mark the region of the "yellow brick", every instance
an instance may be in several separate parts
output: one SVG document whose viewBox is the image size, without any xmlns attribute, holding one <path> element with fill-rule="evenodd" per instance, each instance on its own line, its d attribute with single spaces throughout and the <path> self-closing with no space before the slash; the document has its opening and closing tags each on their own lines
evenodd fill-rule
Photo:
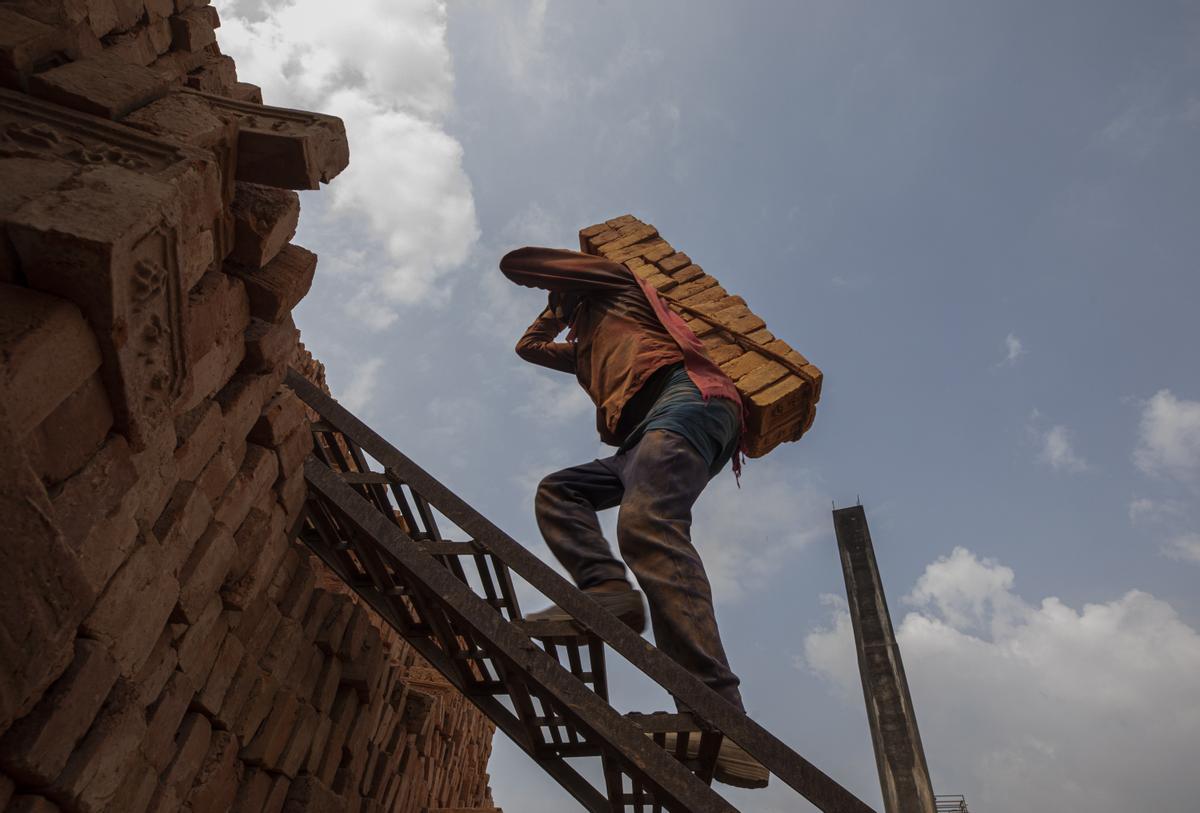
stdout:
<svg viewBox="0 0 1200 813">
<path fill-rule="evenodd" d="M 602 252 L 608 254 L 657 236 L 657 232 L 653 227 L 639 224 L 627 230 L 621 229 L 617 238 L 602 244 Z"/>
<path fill-rule="evenodd" d="M 735 359 L 744 353 L 737 344 L 717 342 L 714 346 L 709 347 L 706 343 L 706 353 L 710 359 L 716 364 L 720 366 L 725 364 Z"/>
<path fill-rule="evenodd" d="M 771 384 L 757 392 L 751 394 L 750 399 L 753 404 L 763 409 L 764 413 L 776 418 L 786 413 L 786 409 L 781 408 L 781 401 L 786 397 L 800 392 L 804 387 L 803 382 L 797 377 L 792 375 Z"/>
<path fill-rule="evenodd" d="M 686 253 L 675 253 L 658 261 L 658 265 L 664 272 L 669 273 L 690 265 L 691 265 L 691 260 Z"/>
<path fill-rule="evenodd" d="M 706 303 L 719 300 L 727 296 L 727 291 L 718 284 L 707 288 L 701 289 L 700 292 L 692 295 L 681 294 L 680 289 L 676 289 L 672 295 L 676 300 L 690 307 L 698 308 Z"/>
<path fill-rule="evenodd" d="M 808 360 L 802 355 L 793 349 L 785 342 L 781 340 L 776 340 L 764 346 L 766 349 L 782 356 L 791 362 L 801 367 L 808 364 Z"/>
<path fill-rule="evenodd" d="M 685 322 L 695 335 L 701 337 L 715 330 L 712 325 L 699 319 L 689 318 L 685 315 Z"/>
<path fill-rule="evenodd" d="M 785 367 L 774 361 L 769 362 L 758 367 L 738 380 L 737 385 L 743 391 L 752 393 L 775 383 L 785 376 L 791 375 Z"/>
<path fill-rule="evenodd" d="M 606 224 L 601 223 L 580 230 L 580 237 L 589 238 L 601 234 L 609 228 Z"/>
<path fill-rule="evenodd" d="M 688 298 L 702 291 L 717 286 L 717 282 L 715 278 L 707 275 L 702 276 L 679 286 L 673 292 L 672 297 L 678 301 L 691 305 L 691 303 Z"/>
<path fill-rule="evenodd" d="M 748 373 L 753 371 L 756 367 L 763 365 L 768 359 L 764 356 L 755 352 L 745 352 L 734 361 L 721 365 L 721 369 L 732 379 L 735 381 Z"/>
<path fill-rule="evenodd" d="M 615 229 L 628 224 L 641 223 L 637 218 L 630 214 L 626 214 L 605 222 L 607 226 Z"/>
<path fill-rule="evenodd" d="M 649 261 L 657 261 L 675 252 L 668 242 L 662 240 L 662 244 L 652 247 L 640 254 Z"/>
<path fill-rule="evenodd" d="M 594 249 L 598 249 L 607 243 L 620 237 L 617 231 L 609 229 L 589 238 L 589 243 Z"/>
<path fill-rule="evenodd" d="M 622 262 L 627 259 L 639 256 L 645 258 L 655 247 L 660 247 L 669 252 L 671 248 L 666 241 L 658 239 L 649 242 L 636 243 L 617 249 L 613 249 L 608 245 L 602 246 L 599 253 L 616 262 Z"/>
<path fill-rule="evenodd" d="M 731 321 L 727 321 L 722 318 L 721 323 L 732 331 L 744 335 L 748 335 L 765 327 L 764 321 L 756 315 L 748 312 L 747 314 Z M 760 342 L 758 343 L 765 344 L 770 342 Z"/>
<path fill-rule="evenodd" d="M 646 281 L 653 286 L 656 290 L 663 291 L 668 291 L 672 288 L 678 284 L 670 277 L 660 272 L 658 272 L 646 278 Z M 655 266 L 648 266 L 652 268 Z"/>
<path fill-rule="evenodd" d="M 768 453 L 781 443 L 799 439 L 811 424 L 816 411 L 810 409 L 808 413 L 808 420 L 778 427 L 768 433 L 751 433 L 747 445 L 746 454 L 751 458 L 759 458 Z"/>
<path fill-rule="evenodd" d="M 682 283 L 691 281 L 699 277 L 704 273 L 700 266 L 692 264 L 674 271 L 670 274 L 676 281 Z"/>
</svg>

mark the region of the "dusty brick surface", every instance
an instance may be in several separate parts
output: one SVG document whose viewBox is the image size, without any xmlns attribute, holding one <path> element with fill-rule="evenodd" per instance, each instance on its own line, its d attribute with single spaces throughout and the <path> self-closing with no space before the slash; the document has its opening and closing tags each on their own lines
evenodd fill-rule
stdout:
<svg viewBox="0 0 1200 813">
<path fill-rule="evenodd" d="M 128 773 L 135 764 L 139 746 L 145 736 L 146 724 L 143 711 L 136 701 L 136 693 L 130 685 L 120 681 L 110 694 L 97 719 L 82 742 L 73 752 L 61 774 L 54 782 L 56 790 L 70 800 L 68 807 L 87 813 L 97 813 L 109 809 Z"/>
<path fill-rule="evenodd" d="M 18 721 L 0 740 L 0 768 L 26 785 L 36 786 L 48 784 L 63 770 L 72 751 L 90 727 L 118 676 L 118 667 L 103 645 L 94 641 L 80 640 L 76 642 L 74 660 L 30 714 Z"/>
<path fill-rule="evenodd" d="M 176 671 L 171 674 L 162 693 L 147 710 L 147 731 L 141 748 L 158 776 L 165 770 L 174 753 L 173 743 L 177 732 L 188 710 L 196 690 L 194 682 L 183 672 Z"/>
<path fill-rule="evenodd" d="M 11 285 L 0 285 L 0 371 L 0 396 L 5 401 L 9 418 L 20 436 L 32 430 L 69 396 L 80 388 L 100 366 L 100 350 L 92 331 L 77 307 L 66 300 Z"/>
<path fill-rule="evenodd" d="M 113 56 L 105 54 L 86 60 L 66 64 L 31 77 L 29 84 L 31 92 L 44 99 L 84 112 L 115 120 L 165 94 L 167 90 L 166 82 L 149 69 Z"/>
<path fill-rule="evenodd" d="M 212 522 L 196 543 L 189 557 L 179 572 L 180 591 L 177 606 L 178 617 L 190 624 L 198 619 L 206 603 L 217 591 L 223 582 L 236 555 L 236 548 L 232 534 L 227 527 L 219 522 Z"/>
<path fill-rule="evenodd" d="M 94 374 L 53 410 L 27 437 L 30 463 L 45 482 L 51 484 L 60 482 L 75 473 L 99 450 L 113 424 L 113 416 L 103 384 L 98 374 Z"/>
<path fill-rule="evenodd" d="M 252 315 L 269 323 L 279 323 L 307 293 L 312 283 L 316 265 L 316 255 L 298 246 L 288 244 L 263 268 L 252 271 L 245 271 L 233 266 L 231 270 L 245 281 Z"/>
<path fill-rule="evenodd" d="M 295 349 L 299 334 L 289 315 L 277 324 L 273 324 L 259 319 L 254 319 L 246 330 L 245 337 L 245 353 L 242 368 L 252 372 L 259 372 L 286 367 Z"/>
<path fill-rule="evenodd" d="M 213 732 L 208 751 L 185 801 L 186 809 L 193 813 L 228 813 L 236 796 L 238 785 L 238 741 L 231 733 L 223 731 Z"/>
<path fill-rule="evenodd" d="M 299 197 L 294 191 L 280 189 L 239 181 L 231 210 L 235 220 L 235 240 L 230 259 L 242 267 L 254 269 L 261 268 L 271 261 L 295 233 L 300 210 Z"/>
<path fill-rule="evenodd" d="M 195 482 L 181 482 L 176 488 L 168 504 L 154 525 L 154 533 L 162 545 L 164 568 L 181 579 L 181 570 L 191 557 L 197 542 L 212 524 L 212 508 L 208 497 Z"/>
<path fill-rule="evenodd" d="M 123 436 L 113 435 L 104 445 L 76 474 L 66 480 L 53 494 L 55 516 L 59 527 L 67 538 L 78 545 L 86 536 L 92 525 L 104 515 L 105 506 L 117 503 L 125 491 L 133 487 L 137 479 L 137 473 L 128 444 Z"/>
<path fill-rule="evenodd" d="M 163 569 L 161 548 L 148 543 L 135 551 L 114 577 L 81 627 L 84 634 L 104 643 L 109 649 L 124 675 L 133 677 L 150 655 L 167 620 L 178 595 L 178 582 Z"/>
<path fill-rule="evenodd" d="M 0 523 L 0 537 L 24 543 L 0 546 L 0 566 L 11 579 L 0 601 L 0 810 L 164 812 L 330 810 L 369 813 L 488 802 L 485 765 L 491 728 L 416 663 L 415 654 L 357 602 L 292 538 L 306 496 L 302 467 L 312 444 L 306 408 L 281 384 L 291 365 L 324 386 L 324 368 L 301 347 L 291 311 L 311 286 L 317 258 L 293 244 L 299 209 L 295 192 L 332 179 L 349 160 L 344 127 L 331 116 L 268 107 L 213 40 L 220 19 L 206 0 L 14 0 L 0 5 L 0 76 L 3 126 L 21 153 L 4 157 L 0 200 Z M 619 239 L 629 236 L 625 221 L 605 225 Z M 662 260 L 682 274 L 686 256 Z"/>
</svg>

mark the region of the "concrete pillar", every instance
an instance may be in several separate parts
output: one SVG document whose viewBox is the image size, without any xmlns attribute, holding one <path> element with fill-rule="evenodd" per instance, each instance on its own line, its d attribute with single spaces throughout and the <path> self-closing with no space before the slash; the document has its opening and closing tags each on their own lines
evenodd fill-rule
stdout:
<svg viewBox="0 0 1200 813">
<path fill-rule="evenodd" d="M 857 506 L 833 511 L 833 517 L 845 581 L 869 723 L 881 784 L 886 813 L 935 813 L 935 803 L 926 761 L 898 645 L 894 633 L 863 507 Z"/>
</svg>

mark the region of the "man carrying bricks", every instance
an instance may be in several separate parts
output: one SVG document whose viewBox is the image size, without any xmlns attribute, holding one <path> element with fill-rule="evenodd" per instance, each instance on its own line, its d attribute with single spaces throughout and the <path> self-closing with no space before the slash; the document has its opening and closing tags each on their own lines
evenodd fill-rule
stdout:
<svg viewBox="0 0 1200 813">
<path fill-rule="evenodd" d="M 621 264 L 573 251 L 528 247 L 510 252 L 500 260 L 500 270 L 514 283 L 549 291 L 549 303 L 517 343 L 517 354 L 526 361 L 573 374 L 597 406 L 597 428 L 603 441 L 618 448 L 614 456 L 558 471 L 541 480 L 535 500 L 536 518 L 547 545 L 585 593 L 641 633 L 646 627 L 641 595 L 628 582 L 625 565 L 614 556 L 600 529 L 596 511 L 620 506 L 616 536 L 621 554 L 646 595 L 658 647 L 737 708 L 744 710 L 735 674 L 730 669 L 715 620 L 710 585 L 698 553 L 690 541 L 691 508 L 707 484 L 737 453 L 742 419 L 740 397 L 732 381 L 706 356 L 698 338 L 649 286 Z M 715 774 L 719 781 L 742 787 L 764 787 L 769 773 L 733 742 L 724 739 Z M 532 620 L 569 620 L 570 616 L 555 607 L 527 616 Z M 570 330 L 564 342 L 555 341 L 563 330 Z"/>
</svg>

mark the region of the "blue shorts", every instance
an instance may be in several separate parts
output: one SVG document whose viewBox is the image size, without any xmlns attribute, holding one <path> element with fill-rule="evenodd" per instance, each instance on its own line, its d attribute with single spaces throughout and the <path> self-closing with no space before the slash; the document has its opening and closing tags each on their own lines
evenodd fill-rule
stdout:
<svg viewBox="0 0 1200 813">
<path fill-rule="evenodd" d="M 620 451 L 625 451 L 635 445 L 646 431 L 657 429 L 667 430 L 683 436 L 701 455 L 708 464 L 711 477 L 716 475 L 730 459 L 737 447 L 740 430 L 740 413 L 737 405 L 725 398 L 711 398 L 706 402 L 699 390 L 689 377 L 683 364 L 679 363 L 669 371 L 663 390 L 642 421 L 633 428 L 620 447 Z"/>
</svg>

